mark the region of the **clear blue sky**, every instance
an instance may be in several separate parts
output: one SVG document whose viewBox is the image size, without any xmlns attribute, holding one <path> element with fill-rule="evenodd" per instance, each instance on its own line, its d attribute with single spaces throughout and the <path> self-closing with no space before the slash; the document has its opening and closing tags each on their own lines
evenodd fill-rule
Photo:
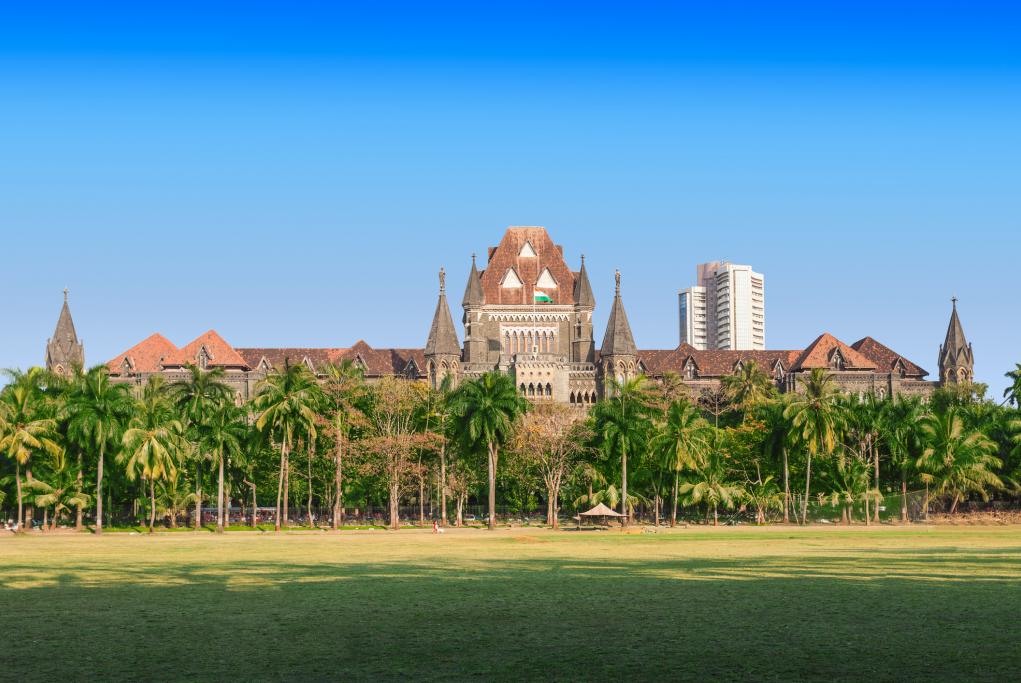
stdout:
<svg viewBox="0 0 1021 683">
<path fill-rule="evenodd" d="M 458 303 L 473 250 L 483 255 L 509 224 L 545 224 L 572 264 L 585 252 L 604 324 L 616 267 L 622 270 L 625 302 L 640 347 L 677 345 L 676 291 L 692 282 L 696 262 L 721 258 L 753 264 L 767 276 L 767 341 L 771 348 L 801 348 L 825 330 L 848 342 L 871 334 L 933 372 L 954 293 L 977 358 L 976 376 L 1001 394 L 1004 372 L 1021 359 L 1017 266 L 1021 229 L 1021 10 L 1004 3 L 582 3 L 287 3 L 95 3 L 5 3 L 0 10 L 0 304 L 0 367 L 40 363 L 67 285 L 89 363 L 103 362 L 156 330 L 180 345 L 213 326 L 235 345 L 349 345 L 360 337 L 377 346 L 422 346 L 435 302 L 436 270 L 445 265 Z"/>
</svg>

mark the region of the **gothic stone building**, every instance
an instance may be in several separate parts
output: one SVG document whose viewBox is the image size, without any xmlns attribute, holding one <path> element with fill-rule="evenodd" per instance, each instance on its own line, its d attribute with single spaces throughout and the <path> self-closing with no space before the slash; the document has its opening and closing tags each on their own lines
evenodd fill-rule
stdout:
<svg viewBox="0 0 1021 683">
<path fill-rule="evenodd" d="M 768 372 L 781 392 L 797 391 L 805 374 L 818 367 L 830 372 L 843 392 L 884 396 L 900 394 L 926 395 L 941 383 L 967 383 L 973 381 L 973 353 L 958 316 L 955 299 L 947 334 L 938 356 L 939 380 L 930 382 L 924 369 L 868 335 L 849 345 L 824 332 L 803 349 L 767 351 L 697 350 L 685 344 L 671 350 L 638 349 L 622 301 L 620 272 L 615 274 L 615 291 L 601 344 L 596 347 L 592 321 L 596 302 L 583 257 L 576 272 L 566 264 L 562 246 L 554 244 L 543 227 L 510 227 L 498 245 L 489 249 L 485 269 L 478 269 L 474 255 L 462 302 L 464 341 L 460 342 L 446 296 L 445 275 L 441 269 L 439 294 L 425 348 L 373 348 L 363 341 L 340 348 L 235 348 L 212 329 L 180 348 L 158 333 L 152 335 L 106 363 L 114 380 L 142 386 L 151 375 L 164 375 L 169 382 L 184 377 L 190 363 L 202 368 L 221 367 L 240 401 L 253 397 L 262 378 L 288 364 L 302 363 L 319 375 L 326 364 L 348 359 L 361 367 L 370 383 L 384 376 L 398 376 L 438 387 L 448 375 L 454 383 L 495 370 L 511 375 L 522 394 L 532 400 L 551 400 L 585 408 L 610 392 L 610 379 L 625 380 L 642 374 L 658 381 L 673 372 L 693 395 L 719 387 L 721 379 L 753 361 Z M 76 334 L 65 295 L 56 330 L 46 347 L 46 365 L 59 373 L 84 364 L 84 350 Z"/>
</svg>

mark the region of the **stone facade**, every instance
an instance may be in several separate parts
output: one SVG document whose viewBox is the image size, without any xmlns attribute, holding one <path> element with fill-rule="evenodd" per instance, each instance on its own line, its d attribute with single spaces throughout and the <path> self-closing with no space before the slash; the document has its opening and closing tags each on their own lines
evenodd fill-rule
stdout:
<svg viewBox="0 0 1021 683">
<path fill-rule="evenodd" d="M 577 272 L 568 267 L 562 250 L 542 227 L 510 227 L 498 245 L 489 249 L 486 268 L 480 271 L 474 255 L 462 301 L 464 340 L 460 343 L 447 298 L 445 274 L 440 270 L 439 292 L 425 348 L 373 348 L 362 340 L 347 348 L 235 348 L 212 329 L 181 348 L 156 333 L 106 363 L 115 381 L 143 385 L 151 375 L 161 374 L 170 382 L 187 377 L 187 365 L 221 369 L 240 402 L 254 396 L 263 377 L 290 364 L 302 363 L 319 375 L 327 364 L 346 360 L 359 365 L 370 383 L 384 376 L 397 376 L 439 387 L 448 376 L 450 385 L 494 370 L 512 375 L 523 396 L 536 401 L 557 401 L 584 409 L 612 392 L 613 384 L 644 374 L 657 382 L 673 376 L 694 396 L 719 389 L 722 378 L 753 362 L 768 372 L 781 392 L 799 391 L 802 377 L 817 367 L 831 373 L 840 389 L 849 394 L 899 395 L 927 395 L 941 383 L 965 383 L 973 381 L 973 351 L 966 339 L 954 303 L 946 338 L 939 352 L 939 380 L 930 382 L 924 369 L 869 336 L 849 345 L 826 333 L 801 350 L 698 350 L 684 343 L 674 349 L 644 350 L 637 347 L 622 300 L 620 272 L 615 274 L 615 291 L 601 345 L 595 346 L 593 319 L 596 303 L 583 256 Z M 84 349 L 76 334 L 66 296 L 54 335 L 46 344 L 46 367 L 62 374 L 84 364 Z"/>
</svg>

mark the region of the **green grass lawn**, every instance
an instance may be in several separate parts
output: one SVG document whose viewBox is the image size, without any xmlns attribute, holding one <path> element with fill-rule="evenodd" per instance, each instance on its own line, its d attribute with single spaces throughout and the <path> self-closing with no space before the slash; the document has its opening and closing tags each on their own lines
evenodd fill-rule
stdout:
<svg viewBox="0 0 1021 683">
<path fill-rule="evenodd" d="M 0 539 L 0 613 L 4 627 L 0 680 L 266 680 L 497 679 L 906 680 L 1017 680 L 1021 673 L 1021 528 L 955 528 L 894 529 L 687 529 L 655 534 L 529 530 L 422 532 L 261 533 L 207 534 L 6 536 Z"/>
</svg>

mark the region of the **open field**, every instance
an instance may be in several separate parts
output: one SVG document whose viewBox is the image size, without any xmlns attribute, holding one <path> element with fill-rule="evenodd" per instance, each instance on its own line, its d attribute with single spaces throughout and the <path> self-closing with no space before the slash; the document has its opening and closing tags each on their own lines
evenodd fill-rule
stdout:
<svg viewBox="0 0 1021 683">
<path fill-rule="evenodd" d="M 440 536 L 421 531 L 264 534 L 65 535 L 0 538 L 0 608 L 6 633 L 0 678 L 7 680 L 87 679 L 91 680 L 472 679 L 629 679 L 1012 680 L 1021 672 L 1018 616 L 1021 612 L 1021 527 L 834 529 L 687 529 L 647 535 L 594 532 L 452 530 Z"/>
</svg>

